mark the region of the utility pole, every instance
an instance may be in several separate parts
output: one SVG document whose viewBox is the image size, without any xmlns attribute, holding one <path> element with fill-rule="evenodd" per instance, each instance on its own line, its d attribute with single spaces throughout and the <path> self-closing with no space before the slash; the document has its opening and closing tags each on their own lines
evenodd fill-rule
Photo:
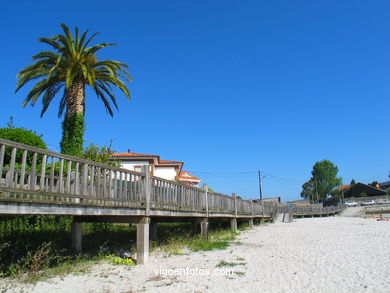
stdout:
<svg viewBox="0 0 390 293">
<path fill-rule="evenodd" d="M 260 170 L 258 170 L 259 186 L 259 192 L 261 203 L 263 199 L 262 194 L 262 188 L 261 175 Z"/>
<path fill-rule="evenodd" d="M 264 207 L 263 203 L 262 188 L 261 174 L 260 170 L 258 170 L 259 186 L 259 190 L 260 200 L 262 208 L 262 214 L 264 220 Z"/>
</svg>

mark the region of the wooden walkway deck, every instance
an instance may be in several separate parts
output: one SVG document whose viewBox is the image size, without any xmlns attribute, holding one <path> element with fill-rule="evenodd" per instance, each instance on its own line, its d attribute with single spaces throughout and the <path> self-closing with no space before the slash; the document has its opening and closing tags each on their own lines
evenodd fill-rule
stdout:
<svg viewBox="0 0 390 293">
<path fill-rule="evenodd" d="M 137 223 L 137 240 L 138 262 L 143 264 L 147 261 L 149 237 L 149 224 L 158 221 L 191 221 L 200 223 L 203 236 L 207 237 L 208 223 L 212 221 L 230 220 L 233 229 L 237 229 L 237 220 L 248 220 L 252 227 L 255 218 L 271 218 L 275 212 L 276 206 L 269 203 L 261 203 L 238 198 L 235 194 L 227 195 L 208 191 L 207 185 L 201 189 L 151 176 L 148 167 L 144 167 L 142 173 L 135 172 L 45 150 L 2 139 L 0 139 L 0 214 L 8 214 L 19 215 L 28 214 L 69 215 L 74 216 L 74 222 L 72 226 L 73 245 L 76 250 L 81 250 L 81 222 L 110 222 Z M 335 209 L 321 210 L 321 214 L 330 214 L 339 212 Z M 151 230 L 156 230 L 152 225 Z"/>
</svg>

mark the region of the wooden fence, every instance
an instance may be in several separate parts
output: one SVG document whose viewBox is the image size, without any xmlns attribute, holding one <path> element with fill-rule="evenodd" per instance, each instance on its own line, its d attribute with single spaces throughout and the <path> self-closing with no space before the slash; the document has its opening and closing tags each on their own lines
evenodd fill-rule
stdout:
<svg viewBox="0 0 390 293">
<path fill-rule="evenodd" d="M 49 205 L 68 205 L 89 207 L 120 208 L 126 208 L 130 210 L 142 210 L 145 215 L 157 215 L 157 211 L 185 212 L 189 216 L 193 215 L 210 217 L 214 216 L 257 217 L 271 217 L 276 205 L 269 203 L 263 203 L 240 199 L 234 195 L 227 195 L 189 186 L 184 184 L 151 176 L 147 168 L 141 173 L 106 165 L 21 144 L 6 140 L 0 138 L 0 204 L 6 202 L 44 204 Z M 320 209 L 314 211 L 320 213 Z M 324 209 L 325 213 L 330 210 Z"/>
</svg>

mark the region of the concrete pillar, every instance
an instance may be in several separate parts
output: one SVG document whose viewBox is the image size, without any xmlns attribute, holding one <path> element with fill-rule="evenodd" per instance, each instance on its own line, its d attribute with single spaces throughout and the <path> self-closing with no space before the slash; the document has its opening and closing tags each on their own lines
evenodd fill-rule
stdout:
<svg viewBox="0 0 390 293">
<path fill-rule="evenodd" d="M 254 227 L 254 222 L 253 218 L 250 218 L 249 221 L 249 229 L 253 229 Z"/>
<path fill-rule="evenodd" d="M 82 223 L 80 222 L 72 222 L 71 227 L 71 249 L 76 252 L 79 253 L 83 252 L 82 251 Z"/>
<path fill-rule="evenodd" d="M 148 262 L 149 250 L 149 218 L 144 218 L 141 222 L 136 224 L 137 228 L 137 264 L 145 264 Z"/>
<path fill-rule="evenodd" d="M 151 241 L 157 241 L 158 237 L 157 236 L 157 222 L 151 222 L 149 228 L 149 236 Z"/>
<path fill-rule="evenodd" d="M 235 232 L 237 232 L 237 220 L 238 219 L 234 218 L 232 219 L 231 220 L 231 229 Z"/>
<path fill-rule="evenodd" d="M 201 234 L 205 240 L 208 240 L 208 235 L 209 223 L 207 221 L 203 221 L 199 224 L 201 224 Z"/>
</svg>

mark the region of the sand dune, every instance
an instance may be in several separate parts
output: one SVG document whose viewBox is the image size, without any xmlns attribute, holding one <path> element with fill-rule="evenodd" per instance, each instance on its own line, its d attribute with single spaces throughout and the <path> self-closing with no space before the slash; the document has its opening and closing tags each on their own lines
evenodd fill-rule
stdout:
<svg viewBox="0 0 390 293">
<path fill-rule="evenodd" d="M 57 278 L 46 282 L 40 282 L 36 286 L 16 285 L 9 292 L 18 292 L 22 288 L 30 292 L 169 292 L 319 292 L 390 292 L 390 222 L 379 222 L 373 219 L 340 217 L 301 219 L 295 220 L 291 223 L 276 223 L 242 232 L 238 238 L 238 243 L 234 243 L 226 250 L 203 252 L 165 258 L 161 256 L 152 256 L 149 264 L 141 266 L 127 267 L 107 265 L 95 266 L 89 273 L 82 275 L 71 275 L 61 279 Z M 177 276 L 169 275 L 167 269 L 182 269 L 182 274 Z M 220 269 L 229 269 L 233 271 L 233 275 L 214 275 L 213 273 L 229 273 Z M 226 266 L 217 267 L 219 263 Z M 197 268 L 198 275 L 194 275 Z"/>
</svg>

